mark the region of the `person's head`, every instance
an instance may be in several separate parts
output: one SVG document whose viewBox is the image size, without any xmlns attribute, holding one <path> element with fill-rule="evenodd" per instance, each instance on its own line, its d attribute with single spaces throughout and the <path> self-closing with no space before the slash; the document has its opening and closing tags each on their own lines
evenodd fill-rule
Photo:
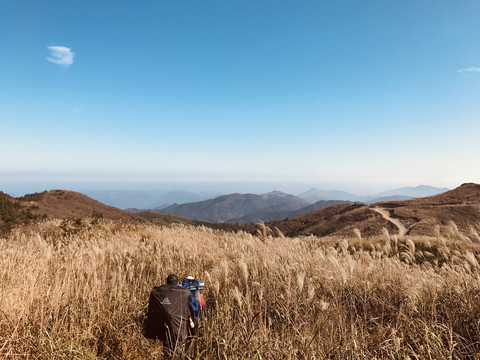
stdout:
<svg viewBox="0 0 480 360">
<path fill-rule="evenodd" d="M 166 281 L 167 284 L 175 285 L 179 283 L 178 277 L 177 275 L 172 273 L 173 274 L 168 275 Z"/>
</svg>

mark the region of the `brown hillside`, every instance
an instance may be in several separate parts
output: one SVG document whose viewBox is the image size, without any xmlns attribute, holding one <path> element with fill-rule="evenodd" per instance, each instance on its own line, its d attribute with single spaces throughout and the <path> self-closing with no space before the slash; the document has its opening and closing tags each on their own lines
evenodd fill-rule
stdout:
<svg viewBox="0 0 480 360">
<path fill-rule="evenodd" d="M 277 227 L 285 236 L 306 236 L 313 235 L 317 236 L 338 235 L 353 235 L 356 227 L 365 235 L 368 236 L 381 233 L 383 227 L 393 231 L 395 230 L 394 225 L 387 221 L 380 215 L 365 205 L 359 204 L 348 203 L 333 206 L 320 210 L 279 221 L 273 221 L 266 224 L 271 228 Z"/>
<path fill-rule="evenodd" d="M 392 234 L 399 234 L 402 230 L 395 223 L 400 224 L 407 235 L 435 235 L 437 231 L 444 234 L 449 234 L 457 232 L 470 233 L 480 232 L 480 184 L 467 183 L 453 190 L 441 194 L 428 197 L 408 200 L 380 202 L 369 206 L 357 204 L 343 204 L 280 221 L 274 221 L 267 224 L 270 228 L 276 227 L 287 236 L 310 235 L 322 236 L 331 235 L 352 235 L 355 229 L 360 230 L 363 236 L 371 236 L 381 234 L 384 227 Z M 381 215 L 382 211 L 390 220 Z"/>
<path fill-rule="evenodd" d="M 105 205 L 87 196 L 73 191 L 65 190 L 52 190 L 41 193 L 32 194 L 19 198 L 21 204 L 26 205 L 33 209 L 32 212 L 37 215 L 45 215 L 52 218 L 76 218 L 95 217 L 116 220 L 144 220 L 140 217 L 117 208 Z"/>
<path fill-rule="evenodd" d="M 448 232 L 455 231 L 455 225 L 461 232 L 470 233 L 472 227 L 478 231 L 478 224 L 480 221 L 480 185 L 471 183 L 467 183 L 453 190 L 437 195 L 429 197 L 402 201 L 397 201 L 381 202 L 373 205 L 370 207 L 381 207 L 388 210 L 391 217 L 396 218 L 402 222 L 408 230 L 407 234 L 416 235 L 434 235 L 435 231 L 435 226 L 438 225 L 441 232 Z"/>
<path fill-rule="evenodd" d="M 16 225 L 23 223 L 27 223 L 33 220 L 39 219 L 38 217 L 32 213 L 32 207 L 22 205 L 19 201 L 12 197 L 0 191 L 0 236 L 4 235 Z"/>
</svg>

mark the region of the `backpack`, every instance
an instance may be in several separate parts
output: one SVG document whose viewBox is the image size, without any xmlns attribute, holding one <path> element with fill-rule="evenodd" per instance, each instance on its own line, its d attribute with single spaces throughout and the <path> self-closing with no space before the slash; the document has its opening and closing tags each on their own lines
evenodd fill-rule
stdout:
<svg viewBox="0 0 480 360">
<path fill-rule="evenodd" d="M 189 330 L 189 319 L 191 315 L 191 310 L 189 307 L 190 297 L 191 293 L 184 287 L 176 285 L 163 285 L 153 289 L 150 294 L 147 315 L 144 325 L 143 332 L 146 338 L 154 339 L 158 338 L 171 344 L 182 344 L 186 340 Z"/>
<path fill-rule="evenodd" d="M 182 283 L 182 286 L 189 289 L 190 291 L 190 296 L 189 303 L 190 309 L 192 313 L 192 317 L 194 320 L 195 325 L 197 325 L 199 317 L 201 316 L 201 305 L 199 301 L 198 302 L 197 294 L 198 290 L 200 287 L 200 282 L 195 279 L 184 279 Z"/>
</svg>

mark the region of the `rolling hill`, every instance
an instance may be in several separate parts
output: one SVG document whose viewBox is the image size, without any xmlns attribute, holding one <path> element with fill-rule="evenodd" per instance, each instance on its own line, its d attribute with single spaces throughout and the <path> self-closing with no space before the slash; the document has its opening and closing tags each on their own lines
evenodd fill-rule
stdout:
<svg viewBox="0 0 480 360">
<path fill-rule="evenodd" d="M 0 191 L 0 235 L 2 235 L 9 231 L 12 227 L 18 224 L 22 223 L 26 223 L 33 220 L 37 219 L 39 217 L 37 215 L 33 214 L 32 210 L 36 210 L 34 206 L 25 206 L 18 200 Z"/>
<path fill-rule="evenodd" d="M 438 231 L 444 234 L 448 234 L 459 230 L 465 233 L 471 233 L 474 237 L 476 232 L 480 232 L 480 184 L 467 183 L 447 192 L 427 197 L 407 200 L 379 202 L 371 205 L 355 204 L 342 204 L 279 221 L 273 221 L 266 224 L 271 228 L 276 227 L 287 236 L 310 235 L 324 236 L 329 235 L 350 235 L 354 233 L 354 229 L 360 230 L 362 235 L 367 236 L 381 234 L 383 227 L 391 233 L 399 233 L 399 228 L 394 222 L 399 221 L 405 227 L 407 235 L 427 235 L 434 236 Z M 382 212 L 387 214 L 386 218 L 382 216 Z"/>
<path fill-rule="evenodd" d="M 28 223 L 35 220 L 48 218 L 71 219 L 98 218 L 139 222 L 147 222 L 147 220 L 137 215 L 132 214 L 116 208 L 105 205 L 82 194 L 73 191 L 65 190 L 53 190 L 40 193 L 28 194 L 21 197 L 15 198 L 0 192 L 0 235 L 8 233 L 15 225 Z"/>
<path fill-rule="evenodd" d="M 351 203 L 346 201 L 326 200 L 321 200 L 317 202 L 306 206 L 296 210 L 274 210 L 270 211 L 260 210 L 259 211 L 250 213 L 241 218 L 236 220 L 236 222 L 244 223 L 249 222 L 265 222 L 288 218 L 315 211 L 339 204 L 346 203 Z"/>
<path fill-rule="evenodd" d="M 52 218 L 78 218 L 93 217 L 117 220 L 139 220 L 142 218 L 114 207 L 108 206 L 97 201 L 87 196 L 77 192 L 66 190 L 51 190 L 33 194 L 26 195 L 17 199 L 23 206 L 32 207 L 32 214 L 46 216 Z"/>
<path fill-rule="evenodd" d="M 144 211 L 134 214 L 114 207 L 108 206 L 77 192 L 66 190 L 53 190 L 39 193 L 29 194 L 16 198 L 10 196 L 0 191 L 0 236 L 6 234 L 16 225 L 28 223 L 35 220 L 48 218 L 71 219 L 101 218 L 112 220 L 120 220 L 128 222 L 150 222 L 157 225 L 166 226 L 174 224 L 180 224 L 198 226 L 206 226 L 215 229 L 227 231 L 251 230 L 253 226 L 249 224 L 223 223 L 213 223 L 194 220 L 180 216 L 163 214 L 153 211 Z"/>
<path fill-rule="evenodd" d="M 363 236 L 371 236 L 381 234 L 384 227 L 392 234 L 421 235 L 435 236 L 438 232 L 446 236 L 460 232 L 471 236 L 476 239 L 480 230 L 480 184 L 466 183 L 455 189 L 440 194 L 427 197 L 405 200 L 384 201 L 369 205 L 348 202 L 322 201 L 309 205 L 303 200 L 297 197 L 279 192 L 273 192 L 261 195 L 247 194 L 232 194 L 200 202 L 173 206 L 164 210 L 172 209 L 178 214 L 169 214 L 147 211 L 134 214 L 103 204 L 82 194 L 66 190 L 55 190 L 32 194 L 16 198 L 0 192 L 0 230 L 4 233 L 17 224 L 25 223 L 42 218 L 60 218 L 65 219 L 100 218 L 115 220 L 151 222 L 161 225 L 176 223 L 233 231 L 241 230 L 255 232 L 258 226 L 254 222 L 276 216 L 278 220 L 267 221 L 266 225 L 272 229 L 277 227 L 285 236 L 307 236 L 312 234 L 317 236 L 338 235 L 344 236 L 354 234 L 357 228 Z M 192 219 L 194 213 L 202 215 Z"/>
<path fill-rule="evenodd" d="M 222 196 L 209 200 L 179 205 L 175 204 L 158 211 L 162 213 L 183 216 L 191 219 L 210 222 L 249 222 L 261 220 L 264 214 L 267 213 L 297 210 L 309 205 L 308 202 L 293 195 L 286 194 L 278 191 L 274 191 L 263 195 L 249 194 L 242 194 L 236 193 Z"/>
<path fill-rule="evenodd" d="M 389 210 L 391 217 L 399 219 L 405 225 L 408 230 L 408 234 L 416 235 L 431 234 L 437 224 L 444 229 L 449 229 L 454 232 L 456 227 L 465 233 L 469 233 L 472 227 L 475 229 L 480 221 L 480 185 L 472 183 L 466 183 L 455 189 L 438 195 L 404 201 L 389 201 L 375 204 Z"/>
</svg>

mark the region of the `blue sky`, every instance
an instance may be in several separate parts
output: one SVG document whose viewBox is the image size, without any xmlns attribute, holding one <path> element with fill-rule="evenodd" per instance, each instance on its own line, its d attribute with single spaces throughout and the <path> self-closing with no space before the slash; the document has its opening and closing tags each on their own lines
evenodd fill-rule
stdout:
<svg viewBox="0 0 480 360">
<path fill-rule="evenodd" d="M 471 181 L 480 183 L 480 142 L 480 2 L 476 1 L 68 1 L 36 1 L 0 0 L 0 184 L 25 181 L 146 182 L 166 181 L 305 182 L 313 184 L 380 184 L 384 187 L 423 184 L 452 187 Z"/>
</svg>

